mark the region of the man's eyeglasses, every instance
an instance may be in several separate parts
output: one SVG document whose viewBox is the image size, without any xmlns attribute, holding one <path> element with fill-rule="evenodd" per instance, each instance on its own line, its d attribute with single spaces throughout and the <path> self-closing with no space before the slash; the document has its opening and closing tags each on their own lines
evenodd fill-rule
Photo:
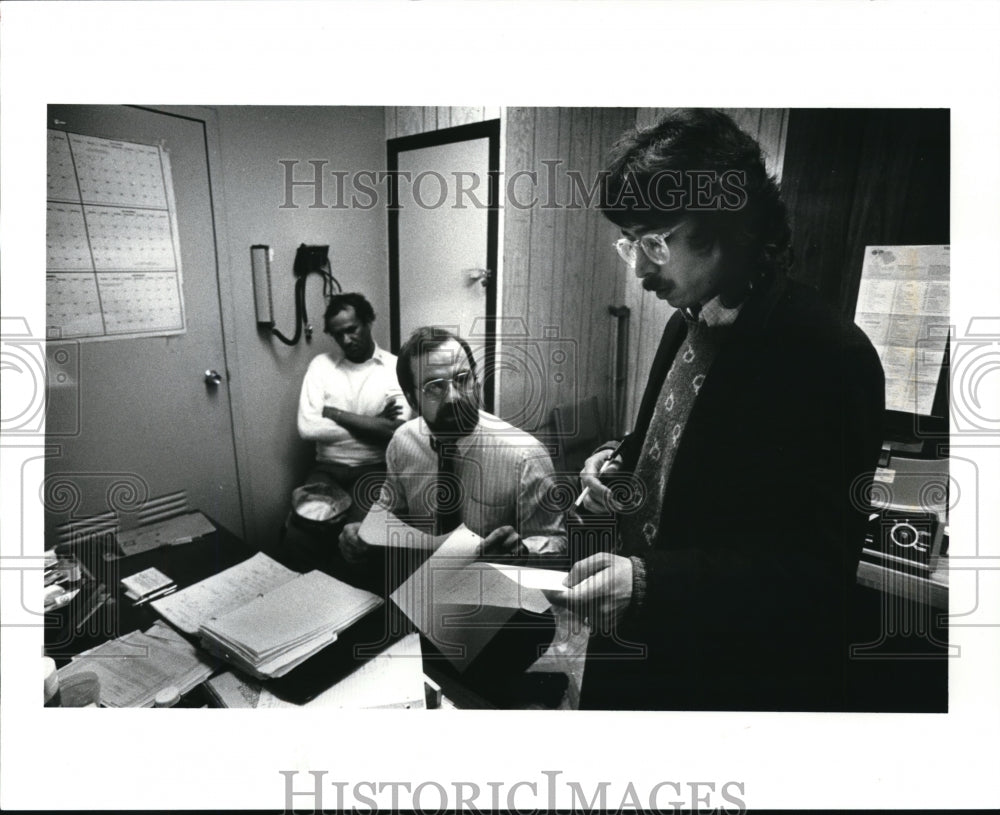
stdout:
<svg viewBox="0 0 1000 815">
<path fill-rule="evenodd" d="M 474 390 L 477 384 L 477 380 L 472 372 L 462 372 L 451 378 L 444 378 L 431 380 L 422 385 L 420 389 L 424 396 L 436 400 L 445 398 L 451 385 L 460 393 L 468 393 Z"/>
<path fill-rule="evenodd" d="M 634 240 L 624 237 L 620 238 L 613 243 L 623 261 L 631 268 L 635 267 L 638 249 L 640 247 L 648 259 L 655 264 L 662 265 L 668 263 L 670 252 L 667 240 L 677 228 L 665 232 L 645 234 Z"/>
</svg>

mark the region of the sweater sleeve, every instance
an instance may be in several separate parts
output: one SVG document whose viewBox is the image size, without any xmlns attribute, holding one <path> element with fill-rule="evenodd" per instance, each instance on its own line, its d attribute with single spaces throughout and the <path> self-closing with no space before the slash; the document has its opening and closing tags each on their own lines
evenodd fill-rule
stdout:
<svg viewBox="0 0 1000 815">
<path fill-rule="evenodd" d="M 325 403 L 327 376 L 326 369 L 332 364 L 322 356 L 316 358 L 311 362 L 303 380 L 299 401 L 297 421 L 298 431 L 302 440 L 326 443 L 340 442 L 351 438 L 351 434 L 334 420 L 323 417 L 322 413 Z"/>
</svg>

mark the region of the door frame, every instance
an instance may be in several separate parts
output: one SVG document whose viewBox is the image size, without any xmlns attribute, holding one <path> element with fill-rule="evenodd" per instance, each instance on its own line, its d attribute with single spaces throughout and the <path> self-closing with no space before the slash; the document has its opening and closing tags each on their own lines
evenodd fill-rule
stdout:
<svg viewBox="0 0 1000 815">
<path fill-rule="evenodd" d="M 388 200 L 387 204 L 390 320 L 390 334 L 391 352 L 398 354 L 401 343 L 400 331 L 399 250 L 399 155 L 403 152 L 484 138 L 488 139 L 487 257 L 486 266 L 492 273 L 486 287 L 485 346 L 482 377 L 485 410 L 494 412 L 497 305 L 499 242 L 500 158 L 500 119 L 495 119 L 407 136 L 387 140 Z"/>
</svg>

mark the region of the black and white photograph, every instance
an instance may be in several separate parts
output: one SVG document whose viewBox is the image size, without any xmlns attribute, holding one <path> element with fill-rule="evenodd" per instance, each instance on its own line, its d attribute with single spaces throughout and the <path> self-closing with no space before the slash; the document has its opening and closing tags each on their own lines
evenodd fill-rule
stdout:
<svg viewBox="0 0 1000 815">
<path fill-rule="evenodd" d="M 1000 721 L 995 480 L 1000 476 L 997 89 L 999 12 L 986 4 L 915 4 L 611 3 L 3 3 L 3 370 L 2 802 L 5 809 L 549 810 L 959 808 L 997 803 L 984 781 Z"/>
</svg>

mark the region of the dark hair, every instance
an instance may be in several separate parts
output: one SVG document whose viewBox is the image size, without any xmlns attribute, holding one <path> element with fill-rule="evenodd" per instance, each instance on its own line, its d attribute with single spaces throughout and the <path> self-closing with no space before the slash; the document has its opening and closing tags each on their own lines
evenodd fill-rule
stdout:
<svg viewBox="0 0 1000 815">
<path fill-rule="evenodd" d="M 375 314 L 371 305 L 361 293 L 339 293 L 330 297 L 324 315 L 324 323 L 328 323 L 330 319 L 340 312 L 348 308 L 353 308 L 357 317 L 362 323 L 371 324 L 375 319 Z"/>
<path fill-rule="evenodd" d="M 768 177 L 758 143 L 723 112 L 709 109 L 684 109 L 669 113 L 651 128 L 629 130 L 613 145 L 601 181 L 600 209 L 609 220 L 623 228 L 670 227 L 685 217 L 693 220 L 692 242 L 695 247 L 707 247 L 716 242 L 729 257 L 746 266 L 748 275 L 766 277 L 786 271 L 790 260 L 790 229 L 775 179 Z"/>
<path fill-rule="evenodd" d="M 415 404 L 416 385 L 412 368 L 412 360 L 440 347 L 452 340 L 457 341 L 464 350 L 474 375 L 476 371 L 476 365 L 472 350 L 467 341 L 449 330 L 434 326 L 424 326 L 415 329 L 400 349 L 396 367 L 397 379 L 401 389 L 411 404 Z"/>
</svg>

